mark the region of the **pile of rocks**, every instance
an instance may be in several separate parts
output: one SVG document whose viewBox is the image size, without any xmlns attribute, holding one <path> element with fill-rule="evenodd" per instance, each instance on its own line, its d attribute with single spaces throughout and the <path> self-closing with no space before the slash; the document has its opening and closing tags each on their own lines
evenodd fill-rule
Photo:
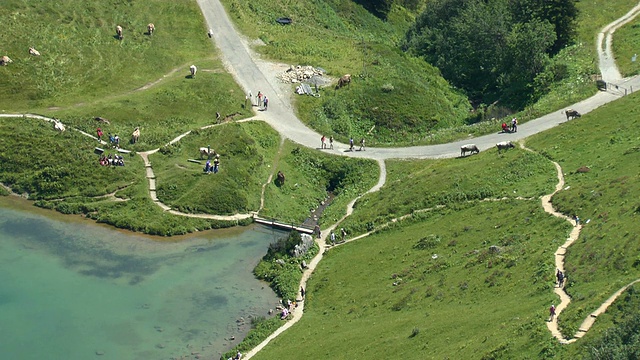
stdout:
<svg viewBox="0 0 640 360">
<path fill-rule="evenodd" d="M 295 66 L 291 65 L 288 70 L 277 76 L 282 82 L 287 83 L 297 83 L 307 81 L 315 76 L 319 77 L 323 76 L 325 72 L 324 69 L 319 68 L 315 68 L 312 66 Z"/>
</svg>

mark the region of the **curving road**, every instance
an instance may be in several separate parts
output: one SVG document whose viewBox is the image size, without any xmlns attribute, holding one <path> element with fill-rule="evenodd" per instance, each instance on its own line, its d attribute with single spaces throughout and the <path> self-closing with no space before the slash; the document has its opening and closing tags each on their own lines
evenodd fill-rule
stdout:
<svg viewBox="0 0 640 360">
<path fill-rule="evenodd" d="M 268 111 L 261 112 L 258 118 L 265 121 L 285 137 L 306 147 L 319 148 L 321 135 L 305 125 L 296 117 L 291 103 L 290 94 L 283 92 L 275 73 L 266 73 L 268 68 L 251 50 L 246 39 L 238 34 L 219 0 L 197 0 L 208 26 L 214 31 L 213 39 L 219 49 L 226 68 L 246 92 L 256 94 L 259 90 L 270 98 Z M 615 91 L 616 87 L 633 88 L 640 88 L 640 76 L 622 79 L 616 65 L 611 50 L 612 35 L 615 30 L 632 19 L 640 13 L 640 4 L 624 16 L 605 27 L 598 38 L 597 47 L 600 59 L 599 65 L 604 80 L 611 83 L 613 92 L 602 92 L 571 106 L 584 115 L 600 106 L 620 98 L 625 92 Z M 367 148 L 366 152 L 345 152 L 349 145 L 336 143 L 335 150 L 325 150 L 342 155 L 375 159 L 406 158 L 450 158 L 459 156 L 461 146 L 471 141 L 466 139 L 446 144 L 397 148 Z M 505 134 L 495 133 L 471 139 L 482 151 L 494 147 L 497 142 L 508 140 L 515 141 L 549 129 L 567 121 L 565 116 L 560 110 L 520 125 L 516 134 Z"/>
</svg>

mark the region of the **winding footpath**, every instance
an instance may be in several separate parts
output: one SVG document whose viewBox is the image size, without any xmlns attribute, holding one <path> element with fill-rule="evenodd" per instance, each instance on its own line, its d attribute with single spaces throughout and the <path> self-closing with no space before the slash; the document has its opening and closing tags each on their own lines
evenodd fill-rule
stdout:
<svg viewBox="0 0 640 360">
<path fill-rule="evenodd" d="M 269 109 L 252 118 L 242 121 L 264 120 L 285 138 L 309 148 L 318 148 L 321 135 L 304 125 L 295 115 L 291 102 L 292 93 L 280 84 L 274 71 L 275 65 L 261 60 L 250 48 L 249 41 L 238 34 L 219 0 L 197 0 L 207 24 L 214 32 L 213 40 L 219 49 L 225 67 L 247 94 L 251 91 L 254 95 L 259 91 L 269 95 L 270 103 Z M 606 92 L 601 92 L 571 106 L 581 113 L 585 114 L 640 87 L 640 76 L 623 79 L 617 67 L 612 51 L 613 34 L 620 27 L 634 19 L 640 12 L 640 3 L 625 15 L 603 28 L 598 35 L 597 48 L 599 56 L 599 66 L 602 77 L 608 84 Z M 323 150 L 338 155 L 373 159 L 378 162 L 380 169 L 379 182 L 366 193 L 378 191 L 386 182 L 386 168 L 384 160 L 395 158 L 453 158 L 459 156 L 460 146 L 470 141 L 466 139 L 446 144 L 397 148 L 367 148 L 367 151 L 348 151 L 348 145 L 336 142 L 333 150 Z M 496 143 L 504 140 L 517 141 L 549 129 L 567 121 L 563 112 L 558 111 L 520 125 L 517 133 L 511 134 L 496 133 L 474 138 L 473 142 L 482 150 L 494 147 Z M 558 329 L 557 318 L 572 300 L 562 288 L 556 287 L 554 291 L 560 298 L 560 303 L 556 308 L 556 318 L 547 323 L 550 333 L 563 344 L 574 342 L 586 333 L 601 313 L 605 312 L 614 300 L 630 286 L 640 281 L 639 279 L 622 287 L 586 318 L 575 335 L 567 340 Z M 155 178 L 149 156 L 160 149 L 156 149 L 139 153 L 144 162 L 149 186 L 149 195 L 158 206 L 174 215 L 221 220 L 237 221 L 255 216 L 258 212 L 231 215 L 191 214 L 176 211 L 159 201 L 156 195 Z M 326 237 L 347 217 L 352 214 L 357 197 L 348 204 L 346 214 L 338 222 L 323 230 L 323 236 L 316 240 L 321 250 L 310 262 L 302 277 L 301 286 L 306 287 L 306 283 L 327 250 Z M 252 357 L 273 339 L 300 320 L 304 311 L 304 301 L 292 312 L 291 319 L 259 345 L 246 354 L 246 359 Z M 570 218 L 556 211 L 551 204 L 551 198 L 564 187 L 564 179 L 560 165 L 554 162 L 557 171 L 558 183 L 554 192 L 542 197 L 542 205 L 545 211 L 554 216 L 573 222 Z M 566 250 L 579 236 L 582 225 L 574 226 L 566 241 L 554 254 L 556 267 L 564 272 L 564 257 Z M 52 118 L 31 114 L 0 114 L 0 117 L 25 117 L 54 122 Z M 173 144 L 191 133 L 187 131 L 168 143 Z M 261 208 L 264 201 L 264 187 L 272 180 L 272 173 L 263 187 L 261 198 Z M 71 129 L 97 140 L 95 136 L 74 128 Z M 145 90 L 162 80 L 162 79 L 136 90 Z M 354 241 L 372 233 L 366 233 L 347 241 Z M 164 77 L 174 74 L 175 70 Z M 101 140 L 102 145 L 108 144 Z"/>
</svg>

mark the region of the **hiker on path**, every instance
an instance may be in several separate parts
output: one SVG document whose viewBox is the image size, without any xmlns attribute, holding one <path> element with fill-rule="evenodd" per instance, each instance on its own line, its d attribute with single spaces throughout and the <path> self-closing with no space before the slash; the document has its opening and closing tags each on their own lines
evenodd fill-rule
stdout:
<svg viewBox="0 0 640 360">
<path fill-rule="evenodd" d="M 346 239 L 347 232 L 346 231 L 344 228 L 341 228 L 341 231 L 342 241 L 345 241 Z"/>
<path fill-rule="evenodd" d="M 560 288 L 562 288 L 564 280 L 564 276 L 563 272 L 558 269 L 556 274 L 558 286 Z"/>
<path fill-rule="evenodd" d="M 517 119 L 518 118 L 514 117 L 511 122 L 511 132 L 517 132 Z"/>
<path fill-rule="evenodd" d="M 268 107 L 268 101 L 269 101 L 267 97 L 265 95 L 264 97 L 263 103 L 264 107 L 265 112 L 266 111 Z"/>
<path fill-rule="evenodd" d="M 329 141 L 330 145 L 330 149 L 333 149 L 333 143 L 334 139 L 333 136 L 330 136 Z"/>
<path fill-rule="evenodd" d="M 301 298 L 304 299 L 305 297 L 305 290 L 302 286 L 300 289 Z"/>
<path fill-rule="evenodd" d="M 332 231 L 330 235 L 330 241 L 332 245 L 335 245 L 336 241 L 336 236 L 335 232 Z"/>
<path fill-rule="evenodd" d="M 320 225 L 315 225 L 314 229 L 314 233 L 315 233 L 317 238 L 321 238 L 321 230 L 319 226 Z"/>
<path fill-rule="evenodd" d="M 552 322 L 556 314 L 556 309 L 554 305 L 552 304 L 549 309 L 550 315 L 549 322 Z"/>
<path fill-rule="evenodd" d="M 580 220 L 578 216 L 576 215 L 578 214 L 574 215 L 575 225 L 575 226 L 579 226 L 580 222 Z"/>
<path fill-rule="evenodd" d="M 350 151 L 353 151 L 354 149 L 354 141 L 352 136 L 350 139 Z"/>
<path fill-rule="evenodd" d="M 360 147 L 359 151 L 364 151 L 366 150 L 365 145 L 365 140 L 363 137 L 360 142 Z"/>
<path fill-rule="evenodd" d="M 322 134 L 321 141 L 321 149 L 326 149 L 326 137 L 323 135 Z"/>
<path fill-rule="evenodd" d="M 257 106 L 260 108 L 262 105 L 263 100 L 263 96 L 261 92 L 259 91 L 258 90 L 257 99 Z"/>
</svg>

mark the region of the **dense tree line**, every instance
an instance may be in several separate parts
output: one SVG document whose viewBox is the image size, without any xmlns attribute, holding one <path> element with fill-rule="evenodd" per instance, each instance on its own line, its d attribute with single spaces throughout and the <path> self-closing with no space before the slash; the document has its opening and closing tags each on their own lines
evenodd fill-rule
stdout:
<svg viewBox="0 0 640 360">
<path fill-rule="evenodd" d="M 443 76 L 455 86 L 465 91 L 473 102 L 487 104 L 499 100 L 505 105 L 518 108 L 530 101 L 534 92 L 533 83 L 536 76 L 543 71 L 550 57 L 572 41 L 577 13 L 575 0 L 430 0 L 426 8 L 406 34 L 403 49 L 422 57 L 441 70 Z"/>
</svg>

